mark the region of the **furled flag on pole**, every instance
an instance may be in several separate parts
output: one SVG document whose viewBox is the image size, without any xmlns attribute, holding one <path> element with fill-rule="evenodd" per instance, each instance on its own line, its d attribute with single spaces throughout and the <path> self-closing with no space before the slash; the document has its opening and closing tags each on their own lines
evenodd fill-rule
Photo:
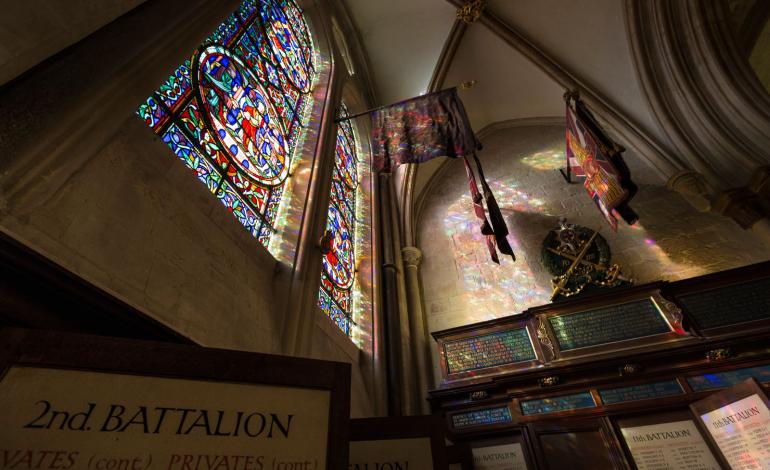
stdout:
<svg viewBox="0 0 770 470">
<path fill-rule="evenodd" d="M 474 135 L 456 88 L 452 88 L 411 99 L 372 111 L 374 170 L 392 171 L 398 165 L 409 163 L 422 163 L 437 157 L 463 158 L 468 178 L 475 213 L 486 241 L 492 260 L 499 264 L 497 250 L 515 259 L 513 251 L 507 240 L 508 229 L 494 196 L 485 179 L 481 165 L 475 153 L 482 146 Z M 470 156 L 475 163 L 483 193 L 479 192 L 476 177 L 469 161 Z M 484 201 L 489 212 L 490 225 L 484 209 Z"/>
<path fill-rule="evenodd" d="M 639 216 L 627 205 L 637 191 L 637 187 L 630 178 L 630 172 L 621 155 L 624 149 L 610 139 L 575 92 L 565 94 L 566 106 L 566 150 L 568 174 L 584 178 L 583 183 L 586 190 L 612 228 L 617 231 L 617 216 L 621 217 L 629 224 L 635 223 Z"/>
</svg>

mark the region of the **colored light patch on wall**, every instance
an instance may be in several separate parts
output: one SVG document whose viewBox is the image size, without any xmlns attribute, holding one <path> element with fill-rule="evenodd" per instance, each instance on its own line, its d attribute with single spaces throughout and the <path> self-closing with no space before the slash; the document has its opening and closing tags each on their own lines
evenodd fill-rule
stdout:
<svg viewBox="0 0 770 470">
<path fill-rule="evenodd" d="M 687 260 L 688 251 L 665 249 L 649 232 L 642 223 L 638 222 L 632 226 L 620 225 L 617 234 L 605 234 L 611 246 L 614 245 L 613 240 L 619 238 L 626 238 L 631 244 L 644 247 L 644 250 L 639 250 L 635 256 L 641 256 L 650 262 L 655 263 L 662 279 L 678 279 L 698 276 L 708 273 L 707 269 L 693 261 Z M 673 259 L 672 256 L 677 256 L 678 260 Z M 667 240 L 668 244 L 675 241 Z"/>
<path fill-rule="evenodd" d="M 516 236 L 516 226 L 510 226 L 509 242 L 517 254 L 517 259 L 515 263 L 504 257 L 499 266 L 491 261 L 485 245 L 485 238 L 480 232 L 478 221 L 473 212 L 470 195 L 463 194 L 447 208 L 443 223 L 445 235 L 451 239 L 453 251 L 452 256 L 470 308 L 466 309 L 468 323 L 487 320 L 520 312 L 529 307 L 549 302 L 550 294 L 539 286 L 529 265 L 529 260 L 519 251 L 520 243 Z M 505 218 L 512 212 L 544 213 L 545 202 L 516 187 L 515 183 L 506 184 L 498 181 L 490 181 L 490 185 Z"/>
<path fill-rule="evenodd" d="M 534 169 L 543 171 L 554 170 L 566 167 L 566 158 L 564 152 L 561 150 L 544 150 L 524 157 L 521 159 L 522 163 Z"/>
<path fill-rule="evenodd" d="M 294 127 L 288 139 L 290 147 L 295 149 L 294 153 L 290 162 L 290 172 L 291 177 L 286 179 L 283 186 L 283 194 L 273 224 L 276 230 L 277 236 L 271 237 L 268 249 L 278 261 L 286 265 L 293 263 L 296 253 L 296 243 L 304 215 L 305 206 L 303 197 L 309 185 L 312 174 L 310 159 L 297 158 L 303 155 L 312 155 L 316 148 L 316 143 L 319 136 L 319 126 L 308 125 L 304 127 L 298 124 Z M 321 122 L 323 108 L 322 104 L 326 97 L 326 89 L 322 87 L 315 87 L 310 95 L 302 95 L 298 107 L 298 122 L 306 123 Z M 320 53 L 315 59 L 321 72 L 315 79 L 319 82 L 324 82 L 328 77 L 331 61 Z"/>
</svg>

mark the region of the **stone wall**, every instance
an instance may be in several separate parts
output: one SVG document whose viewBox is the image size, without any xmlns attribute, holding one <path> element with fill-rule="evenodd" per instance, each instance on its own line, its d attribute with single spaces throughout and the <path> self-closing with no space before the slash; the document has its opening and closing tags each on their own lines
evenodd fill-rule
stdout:
<svg viewBox="0 0 770 470">
<path fill-rule="evenodd" d="M 42 61 L 100 28 L 144 2 L 146 0 L 70 0 L 63 2 L 56 0 L 4 1 L 0 21 L 0 84 L 6 83 Z"/>
<path fill-rule="evenodd" d="M 298 245 L 319 258 L 313 237 L 301 238 L 302 210 L 296 218 L 286 217 L 292 237 L 274 258 L 197 179 L 194 174 L 134 113 L 139 105 L 222 18 L 236 7 L 236 1 L 193 4 L 177 26 L 169 15 L 182 0 L 148 2 L 3 87 L 0 96 L 0 230 L 63 267 L 203 346 L 287 355 L 285 343 L 287 299 L 298 296 L 300 290 L 317 298 L 319 273 L 304 273 L 311 282 L 300 285 L 294 281 Z M 302 338 L 310 357 L 352 363 L 352 415 L 358 417 L 375 415 L 372 355 L 366 356 L 332 324 L 331 320 L 314 306 L 310 332 Z M 315 102 L 306 144 L 312 150 L 302 156 L 309 163 L 292 176 L 296 189 L 292 197 L 301 209 L 307 206 L 311 163 L 333 160 L 314 159 L 325 109 L 322 99 Z M 315 94 L 326 98 L 332 52 L 321 34 L 316 42 L 324 67 Z M 315 31 L 323 31 L 324 12 L 316 4 L 306 10 Z"/>
<path fill-rule="evenodd" d="M 110 142 L 73 175 L 68 183 L 48 200 L 34 207 L 17 206 L 11 200 L 0 220 L 4 229 L 25 243 L 89 281 L 103 288 L 200 344 L 256 351 L 276 351 L 280 327 L 269 313 L 275 262 L 210 193 L 160 139 L 156 138 L 138 117 L 132 116 Z"/>
<path fill-rule="evenodd" d="M 548 303 L 551 291 L 550 276 L 539 261 L 542 241 L 550 229 L 556 227 L 559 217 L 566 217 L 569 222 L 599 230 L 611 247 L 614 261 L 622 266 L 624 274 L 640 284 L 660 279 L 675 280 L 763 261 L 770 257 L 770 250 L 732 221 L 716 214 L 698 212 L 679 195 L 667 189 L 654 172 L 631 154 L 625 156 L 639 190 L 631 205 L 641 218 L 632 228 L 622 222 L 614 234 L 580 184 L 568 185 L 557 170 L 564 165 L 564 131 L 562 126 L 525 126 L 498 130 L 483 138 L 484 148 L 479 154 L 487 177 L 511 231 L 509 238 L 517 257 L 515 264 L 508 258 L 502 259 L 500 267 L 490 261 L 473 213 L 463 163 L 449 160 L 430 185 L 419 219 L 419 242 L 424 258 L 421 271 L 426 311 L 430 332 L 519 313 L 529 307 Z"/>
</svg>

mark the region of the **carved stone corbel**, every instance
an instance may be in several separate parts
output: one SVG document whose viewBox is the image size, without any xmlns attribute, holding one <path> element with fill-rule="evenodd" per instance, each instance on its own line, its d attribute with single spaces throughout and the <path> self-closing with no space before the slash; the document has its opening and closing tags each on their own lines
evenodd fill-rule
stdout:
<svg viewBox="0 0 770 470">
<path fill-rule="evenodd" d="M 743 228 L 747 230 L 765 216 L 764 211 L 760 202 L 757 194 L 745 187 L 740 187 L 727 190 L 722 192 L 717 198 L 714 204 L 714 211 L 731 218 Z"/>
<path fill-rule="evenodd" d="M 719 194 L 714 203 L 712 210 L 732 219 L 744 229 L 750 230 L 770 246 L 770 165 L 763 165 L 756 168 L 747 186 L 726 190 Z"/>
<path fill-rule="evenodd" d="M 697 210 L 705 213 L 711 209 L 711 201 L 713 190 L 701 174 L 691 170 L 683 170 L 670 177 L 666 184 L 667 188 L 672 190 L 683 196 L 687 202 Z"/>
<path fill-rule="evenodd" d="M 759 167 L 755 170 L 749 183 L 748 188 L 762 199 L 763 203 L 770 205 L 770 165 L 764 165 Z"/>
</svg>

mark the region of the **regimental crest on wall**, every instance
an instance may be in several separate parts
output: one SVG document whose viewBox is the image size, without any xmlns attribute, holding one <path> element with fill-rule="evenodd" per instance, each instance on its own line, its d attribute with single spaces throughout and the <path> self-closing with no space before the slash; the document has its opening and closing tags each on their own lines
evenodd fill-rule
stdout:
<svg viewBox="0 0 770 470">
<path fill-rule="evenodd" d="M 566 218 L 560 218 L 558 227 L 550 231 L 543 241 L 541 252 L 541 262 L 551 275 L 556 276 L 552 279 L 553 291 L 551 301 L 602 288 L 609 288 L 624 285 L 630 285 L 632 281 L 622 276 L 620 265 L 611 263 L 611 251 L 606 239 L 597 232 L 585 227 L 567 223 Z"/>
</svg>

